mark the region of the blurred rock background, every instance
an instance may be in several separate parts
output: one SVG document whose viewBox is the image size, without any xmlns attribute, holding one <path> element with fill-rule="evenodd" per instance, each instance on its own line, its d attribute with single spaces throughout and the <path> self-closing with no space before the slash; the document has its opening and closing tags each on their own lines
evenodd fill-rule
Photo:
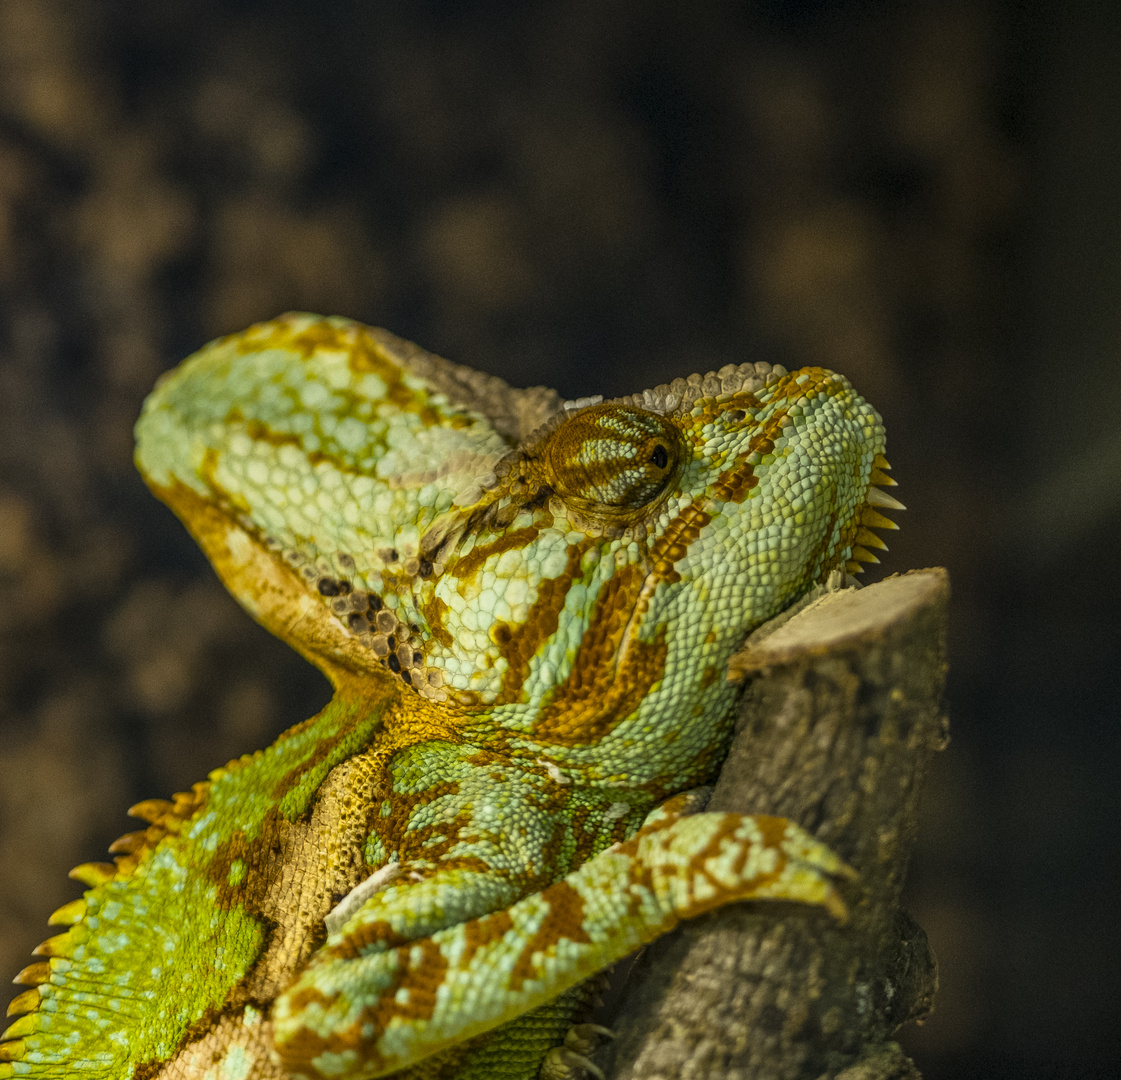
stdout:
<svg viewBox="0 0 1121 1080">
<path fill-rule="evenodd" d="M 935 1016 L 905 1038 L 928 1079 L 1119 1076 L 1121 1044 L 1115 973 L 1121 954 L 1119 583 L 1115 535 L 1121 524 L 1121 187 L 1121 6 L 1081 3 L 605 0 L 381 0 L 0 0 L 0 861 L 0 969 L 14 973 L 46 932 L 45 915 L 80 891 L 64 875 L 130 827 L 124 807 L 183 788 L 232 756 L 257 748 L 326 701 L 326 683 L 236 609 L 174 518 L 148 495 L 131 467 L 131 425 L 156 376 L 206 340 L 291 308 L 350 314 L 514 382 L 610 396 L 748 358 L 844 370 L 883 412 L 907 514 L 883 571 L 948 564 L 955 584 L 950 701 L 954 738 L 931 780 L 909 900 L 941 958 L 943 987 Z"/>
</svg>

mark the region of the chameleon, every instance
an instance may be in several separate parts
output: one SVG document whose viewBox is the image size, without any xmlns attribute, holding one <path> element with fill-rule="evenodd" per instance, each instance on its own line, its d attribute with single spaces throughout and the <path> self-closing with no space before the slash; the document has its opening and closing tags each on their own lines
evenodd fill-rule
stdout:
<svg viewBox="0 0 1121 1080">
<path fill-rule="evenodd" d="M 292 313 L 212 342 L 160 379 L 138 418 L 136 464 L 154 493 L 178 515 L 245 610 L 326 674 L 334 690 L 329 705 L 263 750 L 232 761 L 169 800 L 146 799 L 128 812 L 146 824 L 110 846 L 114 861 L 82 864 L 71 873 L 87 890 L 49 918 L 61 931 L 38 946 L 0 1044 L 0 1078 L 81 1077 L 93 1080 L 355 1080 L 392 1074 L 410 1080 L 554 1080 L 598 1073 L 588 1056 L 605 1029 L 583 1023 L 601 971 L 684 920 L 729 902 L 782 900 L 814 905 L 843 920 L 845 863 L 790 821 L 701 810 L 730 740 L 738 690 L 726 677 L 727 661 L 750 631 L 838 571 L 856 574 L 885 545 L 874 530 L 894 529 L 883 422 L 841 374 L 758 363 L 731 365 L 614 400 L 567 400 L 545 387 L 520 390 L 353 320 Z"/>
</svg>

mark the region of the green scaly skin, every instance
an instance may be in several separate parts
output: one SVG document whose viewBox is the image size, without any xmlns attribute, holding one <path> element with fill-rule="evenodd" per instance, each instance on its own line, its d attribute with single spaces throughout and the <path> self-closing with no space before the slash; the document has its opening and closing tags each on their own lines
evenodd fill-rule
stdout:
<svg viewBox="0 0 1121 1080">
<path fill-rule="evenodd" d="M 883 425 L 841 375 L 743 364 L 616 401 L 567 403 L 545 389 L 523 391 L 434 357 L 386 333 L 337 318 L 289 315 L 209 345 L 159 382 L 137 424 L 139 470 L 201 543 L 226 585 L 254 617 L 320 667 L 336 687 L 330 705 L 263 751 L 232 762 L 172 801 L 150 800 L 131 810 L 149 825 L 115 843 L 116 862 L 76 868 L 89 891 L 50 920 L 70 928 L 41 945 L 0 1048 L 0 1076 L 234 1080 L 399 1076 L 518 1079 L 580 1075 L 592 1034 L 572 1025 L 587 1005 L 589 976 L 696 913 L 740 899 L 793 899 L 845 914 L 832 878 L 847 871 L 835 856 L 783 819 L 691 812 L 726 752 L 735 698 L 725 664 L 746 634 L 840 567 L 854 572 L 880 542 L 869 527 L 888 527 Z"/>
</svg>

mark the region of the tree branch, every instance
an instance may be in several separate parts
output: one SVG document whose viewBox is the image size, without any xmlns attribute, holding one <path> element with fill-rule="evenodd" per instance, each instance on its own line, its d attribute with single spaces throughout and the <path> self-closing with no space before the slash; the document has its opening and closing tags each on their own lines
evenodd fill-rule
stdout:
<svg viewBox="0 0 1121 1080">
<path fill-rule="evenodd" d="M 733 745 L 708 809 L 791 817 L 847 860 L 861 875 L 845 892 L 851 918 L 842 926 L 823 911 L 795 904 L 751 903 L 732 905 L 685 924 L 644 951 L 631 971 L 615 1023 L 613 1080 L 810 1080 L 827 1075 L 842 1080 L 918 1080 L 919 1073 L 891 1038 L 902 1023 L 929 1013 L 938 977 L 923 931 L 899 907 L 898 902 L 915 836 L 917 800 L 927 761 L 947 740 L 940 704 L 944 678 L 948 575 L 936 569 L 911 572 L 863 589 L 824 590 L 755 632 L 733 660 L 730 676 L 747 682 Z"/>
</svg>

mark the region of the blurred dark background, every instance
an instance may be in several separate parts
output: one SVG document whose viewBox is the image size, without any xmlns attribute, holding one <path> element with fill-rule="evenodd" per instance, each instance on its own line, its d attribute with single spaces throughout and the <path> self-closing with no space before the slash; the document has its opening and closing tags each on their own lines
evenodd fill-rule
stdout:
<svg viewBox="0 0 1121 1080">
<path fill-rule="evenodd" d="M 46 932 L 45 915 L 80 891 L 64 875 L 130 827 L 124 807 L 178 790 L 319 708 L 327 684 L 237 609 L 170 513 L 147 494 L 131 465 L 131 425 L 156 376 L 206 340 L 293 307 L 356 316 L 515 383 L 613 395 L 751 358 L 845 371 L 883 413 L 906 514 L 883 572 L 944 563 L 954 575 L 950 745 L 931 776 L 909 902 L 941 958 L 943 987 L 934 1017 L 904 1037 L 927 1079 L 1121 1076 L 1121 832 L 1118 530 L 1121 526 L 1121 5 L 930 0 L 904 4 L 703 0 L 408 1 L 0 0 L 0 863 L 0 969 L 14 973 Z"/>
</svg>

